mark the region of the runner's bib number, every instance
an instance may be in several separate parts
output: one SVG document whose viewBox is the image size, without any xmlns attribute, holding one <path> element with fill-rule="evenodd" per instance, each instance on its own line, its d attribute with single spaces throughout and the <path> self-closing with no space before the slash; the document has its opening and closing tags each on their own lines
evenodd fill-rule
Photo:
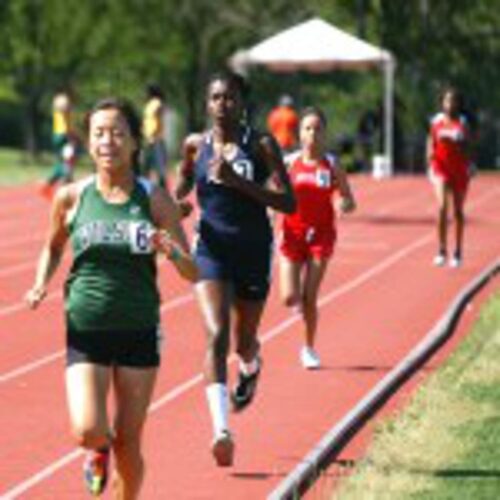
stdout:
<svg viewBox="0 0 500 500">
<path fill-rule="evenodd" d="M 132 253 L 137 254 L 148 254 L 152 252 L 151 237 L 153 229 L 150 223 L 146 222 L 132 222 L 129 226 L 130 244 Z"/>
</svg>

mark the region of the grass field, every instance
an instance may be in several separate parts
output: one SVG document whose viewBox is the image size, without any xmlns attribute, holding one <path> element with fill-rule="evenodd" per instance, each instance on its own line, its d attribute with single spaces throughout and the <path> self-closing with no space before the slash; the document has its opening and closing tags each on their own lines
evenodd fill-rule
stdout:
<svg viewBox="0 0 500 500">
<path fill-rule="evenodd" d="M 50 173 L 52 166 L 53 158 L 52 154 L 46 152 L 41 155 L 39 160 L 36 162 L 23 152 L 19 150 L 4 148 L 0 148 L 0 186 L 6 186 L 41 181 Z M 90 171 L 90 162 L 88 158 L 84 156 L 79 161 L 77 165 L 76 175 L 78 176 Z"/>
<path fill-rule="evenodd" d="M 0 148 L 0 185 L 12 185 L 39 180 L 46 176 L 50 169 L 51 163 L 51 157 L 46 154 L 41 156 L 40 161 L 36 163 L 31 159 L 25 153 L 18 150 L 4 148 Z"/>
<path fill-rule="evenodd" d="M 433 375 L 417 392 L 410 405 L 400 414 L 382 424 L 376 433 L 373 443 L 365 458 L 358 466 L 353 473 L 342 481 L 331 498 L 337 500 L 367 500 L 376 499 L 489 500 L 500 498 L 500 295 L 498 292 L 484 308 L 471 333 L 440 370 Z"/>
</svg>

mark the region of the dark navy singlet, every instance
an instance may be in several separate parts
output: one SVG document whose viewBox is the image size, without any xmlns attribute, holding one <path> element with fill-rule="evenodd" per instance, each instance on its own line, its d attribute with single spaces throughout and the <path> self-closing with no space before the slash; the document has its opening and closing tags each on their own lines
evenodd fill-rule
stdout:
<svg viewBox="0 0 500 500">
<path fill-rule="evenodd" d="M 201 207 L 200 234 L 202 238 L 205 231 L 217 233 L 222 238 L 232 240 L 247 241 L 267 243 L 272 239 L 272 233 L 266 207 L 262 204 L 234 188 L 228 187 L 209 179 L 208 172 L 209 163 L 214 157 L 213 139 L 210 133 L 205 136 L 195 164 L 195 177 L 198 199 Z M 230 162 L 233 169 L 237 174 L 261 186 L 267 181 L 269 174 L 268 168 L 252 153 L 251 141 L 255 139 L 256 132 L 248 127 L 242 128 L 236 155 Z"/>
</svg>

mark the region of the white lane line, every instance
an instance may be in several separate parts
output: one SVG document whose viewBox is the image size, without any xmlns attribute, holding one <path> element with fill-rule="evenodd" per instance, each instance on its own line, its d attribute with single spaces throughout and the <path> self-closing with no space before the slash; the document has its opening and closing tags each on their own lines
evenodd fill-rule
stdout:
<svg viewBox="0 0 500 500">
<path fill-rule="evenodd" d="M 319 308 L 356 288 L 394 264 L 413 251 L 426 244 L 428 240 L 434 237 L 433 231 L 416 240 L 369 269 L 351 281 L 321 297 L 319 301 Z M 80 456 L 81 452 L 78 448 L 56 460 L 40 471 L 15 486 L 0 496 L 1 500 L 14 500 L 37 484 L 45 480 Z M 154 412 L 181 396 L 203 380 L 203 375 L 199 373 L 180 384 L 179 384 L 151 404 L 148 412 Z M 296 313 L 280 323 L 262 335 L 261 340 L 266 343 L 276 337 L 301 318 Z M 492 190 L 474 203 L 475 207 L 490 198 L 497 190 Z M 237 359 L 233 355 L 231 360 Z"/>
<path fill-rule="evenodd" d="M 321 307 L 369 280 L 417 248 L 424 245 L 433 235 L 427 234 L 379 263 L 338 289 L 333 291 L 321 298 L 319 303 Z M 2 494 L 0 498 L 7 500 L 14 500 L 37 484 L 49 478 L 60 469 L 72 462 L 81 455 L 81 451 L 77 449 L 70 452 L 50 464 L 46 467 Z M 183 395 L 189 390 L 203 381 L 203 375 L 199 373 L 170 390 L 151 404 L 148 412 L 154 412 Z M 293 324 L 300 320 L 300 316 L 296 314 L 284 320 L 261 336 L 262 343 L 266 343 L 280 334 Z M 236 358 L 234 355 L 231 358 L 233 362 Z"/>
<path fill-rule="evenodd" d="M 7 306 L 0 308 L 0 317 L 8 316 L 8 315 L 16 313 L 23 310 L 28 311 L 28 306 L 26 302 L 22 301 L 17 303 Z M 49 293 L 44 300 L 43 304 L 57 300 L 61 300 L 63 295 L 62 291 L 60 290 L 55 292 Z"/>
<path fill-rule="evenodd" d="M 354 241 L 349 241 L 350 237 L 346 238 L 344 234 L 337 246 L 339 248 L 360 249 L 365 250 L 387 250 L 391 245 L 387 242 L 367 242 L 360 238 L 358 239 L 354 238 Z M 27 261 L 0 269 L 0 278 L 4 277 L 8 277 L 28 270 L 32 270 L 34 274 L 37 264 L 37 257 L 34 257 Z"/>
<path fill-rule="evenodd" d="M 63 348 L 50 354 L 36 360 L 4 373 L 0 375 L 0 384 L 8 382 L 46 365 L 60 358 L 64 355 L 65 351 Z M 194 300 L 194 296 L 193 293 L 188 293 L 177 297 L 163 304 L 160 309 L 161 313 L 180 307 Z"/>
<path fill-rule="evenodd" d="M 45 232 L 34 232 L 29 235 L 24 235 L 16 238 L 12 238 L 6 239 L 5 237 L 1 243 L 0 241 L 0 249 L 5 248 L 14 247 L 20 245 L 28 244 L 36 242 L 43 241 L 45 236 Z M 364 200 L 369 195 L 375 194 L 379 192 L 375 185 L 365 186 L 360 189 L 358 186 L 356 194 L 359 196 L 360 192 L 362 197 Z M 48 215 L 49 210 L 49 206 L 45 210 Z M 16 224 L 22 224 L 22 221 L 17 221 Z M 3 223 L 0 221 L 0 225 Z"/>
<path fill-rule="evenodd" d="M 337 246 L 338 248 L 342 248 L 358 250 L 374 251 L 381 251 L 389 249 L 392 245 L 388 242 L 381 241 L 375 242 L 364 242 L 358 241 L 360 242 L 350 241 L 340 241 Z"/>
<path fill-rule="evenodd" d="M 433 234 L 427 234 L 390 256 L 352 280 L 320 297 L 318 304 L 320 308 L 363 284 L 400 260 L 404 257 L 418 248 L 424 246 L 433 236 Z M 294 323 L 302 319 L 299 314 L 294 314 L 286 320 L 262 336 L 264 342 L 270 340 Z"/>
<path fill-rule="evenodd" d="M 0 384 L 8 382 L 16 378 L 26 374 L 54 361 L 62 357 L 65 351 L 61 349 L 30 363 L 25 364 L 17 368 L 5 373 L 0 375 Z"/>
<path fill-rule="evenodd" d="M 7 306 L 0 307 L 0 317 L 7 316 L 24 310 L 28 311 L 28 307 L 25 301 L 21 301 Z M 62 298 L 63 294 L 62 290 L 58 290 L 48 294 L 44 300 L 42 305 L 53 300 Z M 0 277 L 4 277 L 14 273 L 20 270 L 13 267 L 11 267 L 0 271 Z M 19 264 L 19 268 L 22 266 L 26 266 L 26 268 L 32 267 L 36 267 L 36 259 L 34 259 L 31 264 L 27 263 Z M 63 258 L 61 265 L 70 261 L 69 255 L 68 255 Z"/>
<path fill-rule="evenodd" d="M 27 491 L 58 471 L 71 463 L 79 457 L 83 455 L 83 449 L 77 448 L 66 454 L 57 460 L 53 462 L 48 466 L 32 476 L 27 480 L 6 492 L 0 495 L 0 500 L 12 500 L 18 498 Z"/>
</svg>

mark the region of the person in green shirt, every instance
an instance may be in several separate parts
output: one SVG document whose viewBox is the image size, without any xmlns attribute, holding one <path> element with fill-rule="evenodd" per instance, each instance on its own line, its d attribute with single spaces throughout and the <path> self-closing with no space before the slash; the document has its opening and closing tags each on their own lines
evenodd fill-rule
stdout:
<svg viewBox="0 0 500 500">
<path fill-rule="evenodd" d="M 106 486 L 110 451 L 114 452 L 116 466 L 115 489 L 120 499 L 138 498 L 144 473 L 144 462 L 141 450 L 141 436 L 160 361 L 160 299 L 156 279 L 156 253 L 164 253 L 182 277 L 190 281 L 196 281 L 197 269 L 190 255 L 186 238 L 180 223 L 179 210 L 167 191 L 153 186 L 134 174 L 141 138 L 140 120 L 127 102 L 112 97 L 98 102 L 87 116 L 88 149 L 96 167 L 95 175 L 62 187 L 53 200 L 47 237 L 40 256 L 34 283 L 26 297 L 29 307 L 36 308 L 46 295 L 48 284 L 59 264 L 68 239 L 73 249 L 73 261 L 65 287 L 65 308 L 67 336 L 67 360 L 66 381 L 68 405 L 72 430 L 79 445 L 88 450 L 84 465 L 85 481 L 90 494 L 100 495 Z M 116 412 L 111 426 L 106 403 L 111 386 L 115 390 Z"/>
</svg>

